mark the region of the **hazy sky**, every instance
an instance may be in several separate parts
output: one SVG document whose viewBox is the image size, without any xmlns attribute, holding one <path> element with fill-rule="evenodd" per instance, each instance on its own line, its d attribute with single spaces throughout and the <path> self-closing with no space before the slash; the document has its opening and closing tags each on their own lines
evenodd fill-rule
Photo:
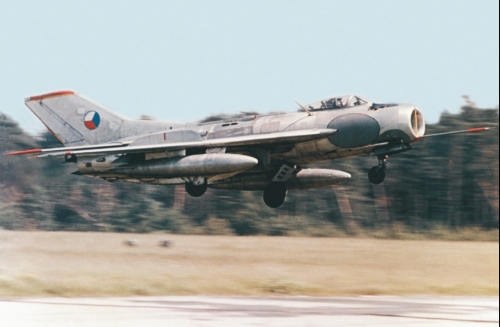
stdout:
<svg viewBox="0 0 500 327">
<path fill-rule="evenodd" d="M 374 1 L 256 1 L 88 1 L 14 1 L 0 0 L 0 110 L 19 122 L 28 133 L 36 133 L 45 129 L 24 105 L 24 97 L 59 90 L 74 90 L 130 118 L 136 118 L 145 114 L 161 119 L 179 121 L 195 121 L 215 113 L 236 113 L 242 111 L 294 111 L 298 108 L 293 99 L 306 103 L 338 94 L 358 94 L 380 102 L 402 102 L 415 104 L 422 110 L 428 122 L 435 123 L 444 109 L 456 113 L 464 102 L 461 96 L 466 94 L 481 107 L 496 107 L 499 102 L 499 0 L 461 1 L 378 0 Z"/>
</svg>

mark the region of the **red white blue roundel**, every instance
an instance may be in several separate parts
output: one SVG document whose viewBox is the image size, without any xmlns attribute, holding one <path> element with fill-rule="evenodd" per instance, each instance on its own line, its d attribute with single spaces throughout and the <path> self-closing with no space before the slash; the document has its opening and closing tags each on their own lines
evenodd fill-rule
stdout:
<svg viewBox="0 0 500 327">
<path fill-rule="evenodd" d="M 91 111 L 87 113 L 84 118 L 84 123 L 86 127 L 90 130 L 94 130 L 95 129 L 99 126 L 100 122 L 100 116 L 97 112 L 93 111 Z"/>
</svg>

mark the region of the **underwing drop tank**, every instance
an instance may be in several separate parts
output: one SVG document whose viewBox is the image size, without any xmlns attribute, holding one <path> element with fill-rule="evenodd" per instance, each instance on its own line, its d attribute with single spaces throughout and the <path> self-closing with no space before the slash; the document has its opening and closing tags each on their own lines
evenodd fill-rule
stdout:
<svg viewBox="0 0 500 327">
<path fill-rule="evenodd" d="M 238 154 L 200 154 L 180 157 L 156 159 L 137 163 L 109 164 L 108 169 L 103 169 L 99 166 L 98 159 L 88 162 L 79 163 L 78 168 L 81 174 L 97 175 L 102 174 L 108 175 L 110 174 L 123 175 L 131 177 L 146 177 L 169 178 L 192 176 L 209 176 L 244 171 L 250 169 L 258 164 L 258 160 L 252 157 Z"/>
<path fill-rule="evenodd" d="M 308 189 L 328 186 L 341 183 L 351 178 L 351 175 L 349 173 L 342 171 L 330 169 L 302 169 L 297 175 L 290 183 L 288 187 L 290 189 Z"/>
<path fill-rule="evenodd" d="M 294 178 L 287 183 L 287 189 L 307 189 L 328 186 L 341 183 L 352 178 L 349 173 L 342 171 L 330 169 L 301 169 Z M 229 178 L 217 183 L 210 185 L 211 188 L 220 189 L 256 190 L 262 190 L 267 187 L 272 180 L 267 180 L 261 175 L 257 175 L 251 176 L 237 176 Z"/>
</svg>

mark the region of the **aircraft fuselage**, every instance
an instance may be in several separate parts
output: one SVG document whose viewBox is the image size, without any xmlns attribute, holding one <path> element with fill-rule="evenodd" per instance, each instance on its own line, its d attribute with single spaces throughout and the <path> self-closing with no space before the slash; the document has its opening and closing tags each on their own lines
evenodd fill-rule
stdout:
<svg viewBox="0 0 500 327">
<path fill-rule="evenodd" d="M 264 201 L 271 207 L 279 207 L 284 201 L 287 189 L 305 189 L 336 184 L 351 178 L 348 173 L 331 169 L 306 169 L 306 165 L 321 161 L 371 153 L 378 157 L 379 165 L 370 169 L 369 178 L 372 183 L 380 183 L 385 178 L 385 163 L 388 155 L 406 151 L 412 148 L 410 143 L 424 136 L 425 124 L 423 117 L 416 107 L 410 104 L 378 104 L 354 95 L 329 98 L 301 107 L 302 111 L 291 113 L 248 116 L 232 120 L 203 123 L 180 123 L 165 121 L 130 120 L 71 91 L 60 91 L 26 99 L 26 104 L 65 146 L 64 148 L 39 149 L 11 152 L 10 154 L 35 154 L 39 157 L 54 156 L 64 156 L 66 161 L 78 164 L 76 174 L 102 178 L 110 182 L 119 181 L 156 184 L 185 184 L 187 192 L 193 196 L 201 196 L 208 187 L 223 189 L 264 190 Z"/>
</svg>

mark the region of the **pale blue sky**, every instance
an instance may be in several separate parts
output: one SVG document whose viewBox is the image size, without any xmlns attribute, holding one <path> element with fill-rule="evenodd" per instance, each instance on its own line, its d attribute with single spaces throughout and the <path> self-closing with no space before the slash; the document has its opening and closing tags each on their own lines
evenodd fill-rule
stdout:
<svg viewBox="0 0 500 327">
<path fill-rule="evenodd" d="M 45 129 L 24 105 L 24 97 L 59 90 L 74 90 L 130 118 L 145 114 L 161 119 L 180 121 L 195 121 L 215 113 L 236 113 L 240 111 L 296 111 L 293 99 L 306 103 L 337 94 L 358 94 L 380 102 L 398 102 L 413 103 L 421 109 L 428 122 L 435 123 L 444 109 L 456 113 L 464 102 L 461 96 L 467 93 L 480 107 L 497 107 L 499 99 L 499 0 L 461 1 L 380 0 L 376 1 L 126 1 L 14 1 L 0 0 L 0 110 L 18 121 L 27 132 L 36 133 Z"/>
</svg>

